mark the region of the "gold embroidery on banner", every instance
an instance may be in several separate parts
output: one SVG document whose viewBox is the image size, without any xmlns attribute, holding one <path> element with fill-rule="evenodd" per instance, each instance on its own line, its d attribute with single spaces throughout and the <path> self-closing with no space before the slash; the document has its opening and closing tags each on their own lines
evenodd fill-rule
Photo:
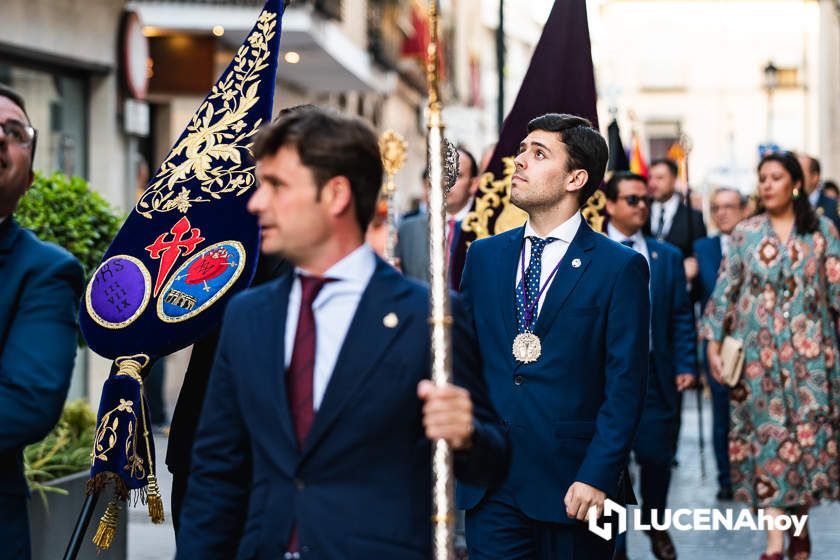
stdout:
<svg viewBox="0 0 840 560">
<path fill-rule="evenodd" d="M 114 449 L 118 440 L 117 430 L 119 426 L 119 417 L 111 417 L 116 412 L 124 412 L 131 415 L 127 426 L 128 435 L 125 444 L 125 453 L 127 464 L 125 468 L 131 472 L 132 477 L 139 479 L 145 478 L 145 470 L 143 466 L 143 460 L 136 454 L 136 441 L 135 437 L 137 417 L 134 407 L 134 403 L 130 400 L 120 399 L 119 404 L 114 408 L 103 415 L 96 432 L 94 447 L 94 455 L 92 464 L 97 461 L 108 462 L 107 454 Z"/>
<path fill-rule="evenodd" d="M 259 100 L 257 93 L 261 81 L 259 72 L 268 66 L 271 54 L 267 44 L 275 35 L 277 13 L 263 11 L 258 20 L 257 29 L 247 38 L 248 45 L 242 45 L 235 56 L 233 68 L 213 86 L 210 94 L 194 116 L 187 128 L 188 133 L 170 152 L 153 181 L 142 195 L 136 206 L 137 213 L 151 220 L 154 212 L 178 211 L 185 214 L 193 204 L 207 202 L 230 193 L 240 196 L 249 190 L 255 182 L 253 165 L 243 167 L 243 159 L 249 157 L 254 135 L 259 129 L 262 118 L 249 127 L 244 121 L 249 111 Z M 187 185 L 194 178 L 199 180 L 201 193 L 192 192 Z M 218 161 L 231 162 L 231 165 L 217 166 Z M 183 162 L 177 164 L 172 160 L 185 156 Z"/>
<path fill-rule="evenodd" d="M 605 233 L 604 224 L 605 219 L 603 214 L 606 204 L 606 196 L 602 190 L 597 190 L 588 200 L 581 212 L 583 217 L 596 232 Z"/>
<path fill-rule="evenodd" d="M 475 233 L 477 240 L 486 237 L 523 225 L 528 215 L 510 202 L 511 178 L 515 169 L 513 158 L 508 156 L 502 160 L 504 168 L 502 179 L 496 180 L 491 173 L 484 173 L 481 177 L 477 196 L 475 200 L 475 208 L 465 218 L 462 227 L 463 231 Z M 491 217 L 499 213 L 491 232 L 489 224 Z"/>
</svg>

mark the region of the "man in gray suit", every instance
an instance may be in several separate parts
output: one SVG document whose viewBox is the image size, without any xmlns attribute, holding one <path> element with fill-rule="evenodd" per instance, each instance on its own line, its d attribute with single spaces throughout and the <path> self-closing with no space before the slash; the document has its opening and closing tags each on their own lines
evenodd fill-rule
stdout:
<svg viewBox="0 0 840 560">
<path fill-rule="evenodd" d="M 421 213 L 403 220 L 398 229 L 398 237 L 396 253 L 402 271 L 405 276 L 425 282 L 429 281 L 429 268 L 428 213 Z M 461 224 L 472 206 L 472 198 L 478 186 L 478 170 L 476 160 L 464 147 L 459 146 L 459 175 L 453 187 L 446 196 L 447 222 L 447 254 L 451 255 L 453 247 L 457 246 L 457 240 L 461 230 Z"/>
</svg>

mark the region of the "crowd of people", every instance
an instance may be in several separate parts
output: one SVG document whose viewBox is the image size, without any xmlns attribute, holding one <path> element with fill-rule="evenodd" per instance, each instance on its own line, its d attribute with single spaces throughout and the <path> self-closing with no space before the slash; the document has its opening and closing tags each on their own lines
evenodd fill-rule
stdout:
<svg viewBox="0 0 840 560">
<path fill-rule="evenodd" d="M 623 505 L 639 502 L 644 522 L 667 507 L 671 472 L 676 466 L 682 395 L 705 377 L 711 392 L 719 500 L 740 500 L 773 516 L 804 512 L 823 500 L 840 500 L 840 463 L 837 455 L 840 383 L 837 318 L 840 314 L 840 244 L 836 195 L 813 156 L 783 152 L 764 154 L 757 168 L 756 210 L 736 188 L 718 188 L 709 199 L 715 234 L 709 237 L 703 216 L 679 191 L 677 165 L 669 159 L 653 160 L 648 177 L 624 171 L 613 173 L 604 185 L 608 223 L 602 236 L 584 221 L 579 209 L 602 184 L 608 155 L 605 139 L 586 119 L 566 114 L 538 115 L 523 132 L 511 182 L 511 202 L 528 214 L 524 226 L 472 242 L 462 274 L 452 276 L 453 383 L 439 387 L 429 382 L 428 214 L 421 212 L 400 223 L 396 270 L 377 255 L 384 245 L 380 190 L 383 172 L 376 135 L 368 124 L 315 106 L 286 110 L 262 130 L 253 147 L 258 183 L 247 206 L 263 228 L 256 286 L 230 300 L 222 327 L 197 343 L 173 420 L 167 462 L 174 474 L 172 506 L 179 558 L 428 558 L 430 553 L 431 480 L 430 441 L 443 438 L 452 448 L 464 553 L 472 559 L 627 559 L 624 535 L 606 541 L 588 530 L 586 521 L 603 515 L 606 498 Z M 31 183 L 36 136 L 19 95 L 0 87 L 0 270 L 5 281 L 0 303 L 0 535 L 18 559 L 30 555 L 20 451 L 50 429 L 66 394 L 76 343 L 73 317 L 81 294 L 82 270 L 68 254 L 38 241 L 14 222 L 15 205 Z M 459 176 L 447 198 L 447 253 L 452 255 L 485 166 L 461 146 Z M 762 560 L 810 557 L 811 537 L 769 530 Z M 744 348 L 744 368 L 725 384 L 721 345 L 728 336 Z M 666 530 L 647 530 L 653 554 L 660 559 L 677 559 L 675 544 Z M 630 462 L 638 464 L 638 481 L 631 480 Z M 33 353 L 32 340 L 51 340 Z"/>
</svg>

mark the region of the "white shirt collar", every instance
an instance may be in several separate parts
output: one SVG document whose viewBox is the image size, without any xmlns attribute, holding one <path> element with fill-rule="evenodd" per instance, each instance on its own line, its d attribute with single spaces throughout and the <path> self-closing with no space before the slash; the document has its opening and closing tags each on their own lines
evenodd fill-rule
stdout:
<svg viewBox="0 0 840 560">
<path fill-rule="evenodd" d="M 680 204 L 680 195 L 675 192 L 671 196 L 667 201 L 663 202 L 654 202 L 654 206 L 658 206 L 664 209 L 667 215 L 669 215 L 676 212 Z"/>
<path fill-rule="evenodd" d="M 809 196 L 809 200 L 812 207 L 816 208 L 822 191 L 822 187 L 820 184 Z"/>
<path fill-rule="evenodd" d="M 534 236 L 544 239 L 550 237 L 556 238 L 568 244 L 572 242 L 582 222 L 582 217 L 580 212 L 575 212 L 570 218 L 555 228 L 545 236 L 539 236 L 530 224 L 530 220 L 526 221 L 524 235 L 525 237 Z"/>
<path fill-rule="evenodd" d="M 376 267 L 376 259 L 374 251 L 366 242 L 359 246 L 359 247 L 336 263 L 325 272 L 323 276 L 343 282 L 348 282 L 357 286 L 366 287 Z M 311 275 L 310 273 L 298 267 L 295 268 L 296 273 L 304 275 Z"/>
<path fill-rule="evenodd" d="M 620 243 L 625 240 L 629 239 L 634 241 L 634 247 L 638 247 L 640 243 L 644 242 L 644 238 L 641 229 L 631 236 L 627 236 L 618 230 L 612 223 L 608 223 L 607 228 L 608 237 L 611 239 Z"/>
</svg>

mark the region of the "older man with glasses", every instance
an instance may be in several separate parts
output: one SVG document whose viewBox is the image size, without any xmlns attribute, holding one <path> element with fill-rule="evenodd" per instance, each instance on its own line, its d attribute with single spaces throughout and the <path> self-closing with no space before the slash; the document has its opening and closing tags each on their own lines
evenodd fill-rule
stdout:
<svg viewBox="0 0 840 560">
<path fill-rule="evenodd" d="M 701 301 L 703 308 L 714 289 L 721 263 L 728 251 L 730 235 L 737 225 L 745 216 L 747 200 L 739 191 L 731 188 L 719 188 L 713 194 L 711 200 L 711 212 L 712 220 L 719 230 L 718 234 L 695 241 L 694 248 L 699 270 L 698 279 Z M 713 411 L 713 445 L 718 473 L 718 489 L 717 500 L 729 500 L 733 499 L 728 451 L 729 411 L 729 389 L 716 381 L 710 376 L 707 363 L 705 363 L 706 377 L 712 393 Z"/>
<path fill-rule="evenodd" d="M 19 201 L 33 181 L 32 165 L 37 135 L 26 113 L 23 98 L 13 90 L 0 85 L 0 277 L 2 281 L 0 292 L 0 541 L 5 551 L 3 558 L 27 559 L 31 556 L 27 512 L 27 486 L 24 477 L 22 452 L 25 446 L 43 438 L 59 418 L 68 390 L 76 352 L 77 337 L 76 316 L 83 283 L 82 267 L 70 254 L 56 246 L 38 240 L 33 233 L 19 226 L 12 217 Z"/>
</svg>

